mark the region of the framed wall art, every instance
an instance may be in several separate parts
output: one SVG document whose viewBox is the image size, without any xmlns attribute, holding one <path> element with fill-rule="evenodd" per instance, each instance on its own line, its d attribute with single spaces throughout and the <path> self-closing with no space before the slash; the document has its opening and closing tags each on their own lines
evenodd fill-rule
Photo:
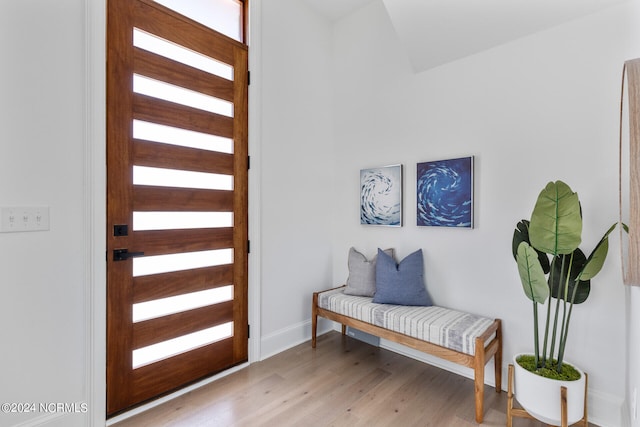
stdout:
<svg viewBox="0 0 640 427">
<path fill-rule="evenodd" d="M 472 156 L 467 157 L 421 163 L 417 163 L 417 226 L 431 226 L 452 227 L 473 228 L 473 170 L 474 160 Z"/>
<path fill-rule="evenodd" d="M 403 194 L 402 181 L 402 165 L 395 165 L 376 168 L 366 169 L 360 170 L 360 224 L 390 226 L 402 227 L 402 216 Z"/>
</svg>

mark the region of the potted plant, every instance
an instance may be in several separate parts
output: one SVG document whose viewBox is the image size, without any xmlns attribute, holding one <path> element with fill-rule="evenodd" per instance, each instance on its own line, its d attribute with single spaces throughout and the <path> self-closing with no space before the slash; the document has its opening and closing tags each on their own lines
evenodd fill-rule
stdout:
<svg viewBox="0 0 640 427">
<path fill-rule="evenodd" d="M 608 253 L 608 237 L 617 224 L 611 226 L 588 257 L 579 248 L 582 231 L 582 211 L 578 196 L 564 181 L 548 182 L 539 195 L 530 220 L 520 220 L 513 234 L 512 249 L 525 295 L 532 301 L 533 319 L 534 353 L 530 355 L 518 355 L 514 356 L 515 376 L 515 394 L 518 401 L 532 416 L 548 424 L 560 425 L 560 386 L 567 387 L 569 425 L 578 421 L 584 417 L 585 380 L 582 371 L 574 365 L 568 363 L 564 358 L 573 306 L 585 302 L 590 293 L 590 281 L 601 269 Z M 547 308 L 542 347 L 540 346 L 538 304 L 546 304 Z M 549 387 L 542 391 L 540 387 Z"/>
</svg>

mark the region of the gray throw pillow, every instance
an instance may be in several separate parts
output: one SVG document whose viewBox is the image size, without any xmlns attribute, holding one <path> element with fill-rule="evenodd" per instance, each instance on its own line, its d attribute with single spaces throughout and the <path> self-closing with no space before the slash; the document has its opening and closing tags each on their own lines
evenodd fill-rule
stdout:
<svg viewBox="0 0 640 427">
<path fill-rule="evenodd" d="M 420 249 L 411 254 L 406 257 L 399 263 L 379 249 L 376 270 L 376 291 L 373 301 L 374 303 L 404 305 L 411 306 L 431 306 L 432 302 L 426 290 L 424 282 L 424 263 L 422 250 Z"/>
<path fill-rule="evenodd" d="M 374 256 L 372 260 L 367 260 L 365 256 L 352 247 L 349 249 L 348 264 L 349 274 L 344 292 L 346 294 L 351 295 L 373 297 L 376 290 L 376 260 L 377 256 Z M 389 256 L 393 257 L 394 252 L 392 248 L 382 251 Z"/>
</svg>

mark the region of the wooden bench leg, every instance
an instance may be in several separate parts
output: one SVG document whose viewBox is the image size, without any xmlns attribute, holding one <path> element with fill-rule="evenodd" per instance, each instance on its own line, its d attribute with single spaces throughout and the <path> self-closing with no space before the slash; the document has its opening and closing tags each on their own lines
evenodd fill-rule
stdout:
<svg viewBox="0 0 640 427">
<path fill-rule="evenodd" d="M 485 363 L 484 342 L 478 337 L 475 344 L 474 380 L 475 396 L 475 419 L 478 424 L 482 424 L 484 411 L 483 409 L 484 387 L 484 375 Z"/>
<path fill-rule="evenodd" d="M 316 348 L 317 334 L 317 326 L 318 316 L 317 312 L 318 294 L 314 292 L 313 296 L 312 305 L 312 332 L 311 330 L 312 336 L 312 348 Z"/>
<path fill-rule="evenodd" d="M 498 320 L 498 327 L 496 331 L 496 337 L 498 341 L 498 347 L 496 352 L 494 356 L 494 362 L 495 384 L 495 388 L 497 393 L 501 393 L 502 389 L 501 387 L 502 383 L 502 337 L 501 322 L 502 321 Z"/>
</svg>

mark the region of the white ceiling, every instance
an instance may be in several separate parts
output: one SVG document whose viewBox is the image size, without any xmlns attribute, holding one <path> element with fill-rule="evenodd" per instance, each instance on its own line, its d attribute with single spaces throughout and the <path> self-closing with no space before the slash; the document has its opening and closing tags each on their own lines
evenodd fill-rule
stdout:
<svg viewBox="0 0 640 427">
<path fill-rule="evenodd" d="M 382 1 L 416 72 L 423 71 L 454 60 L 503 44 L 518 38 L 543 30 L 629 0 L 305 0 L 308 4 L 331 20 L 336 21 L 357 9 L 375 1 Z"/>
</svg>

